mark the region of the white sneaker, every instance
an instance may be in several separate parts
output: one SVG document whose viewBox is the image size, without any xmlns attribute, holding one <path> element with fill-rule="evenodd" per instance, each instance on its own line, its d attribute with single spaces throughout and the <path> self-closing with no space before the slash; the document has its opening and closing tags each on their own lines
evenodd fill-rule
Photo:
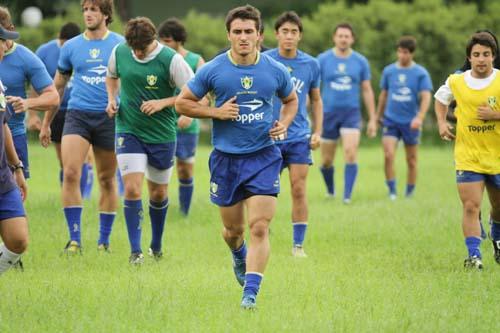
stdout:
<svg viewBox="0 0 500 333">
<path fill-rule="evenodd" d="M 292 248 L 292 256 L 298 258 L 306 258 L 307 256 L 307 255 L 304 250 L 302 246 L 297 246 L 297 245 Z"/>
</svg>

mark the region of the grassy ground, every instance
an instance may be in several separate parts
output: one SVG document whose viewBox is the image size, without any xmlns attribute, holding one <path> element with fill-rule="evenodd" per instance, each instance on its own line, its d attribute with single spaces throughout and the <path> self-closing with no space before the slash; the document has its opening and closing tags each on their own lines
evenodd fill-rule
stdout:
<svg viewBox="0 0 500 333">
<path fill-rule="evenodd" d="M 309 257 L 303 260 L 291 258 L 290 194 L 285 171 L 277 215 L 273 221 L 271 234 L 272 254 L 258 300 L 258 310 L 252 313 L 239 310 L 241 289 L 233 277 L 230 255 L 220 236 L 221 227 L 217 208 L 209 202 L 207 162 L 209 147 L 202 147 L 198 154 L 195 192 L 192 213 L 187 219 L 178 214 L 176 178 L 172 183 L 170 194 L 171 202 L 164 241 L 165 258 L 159 263 L 148 258 L 142 268 L 130 267 L 127 261 L 129 249 L 121 207 L 112 236 L 113 253 L 99 255 L 96 250 L 98 231 L 96 190 L 91 201 L 85 202 L 83 225 L 84 256 L 69 258 L 59 255 L 68 237 L 61 208 L 55 153 L 31 145 L 32 172 L 29 197 L 26 207 L 29 215 L 31 245 L 24 259 L 25 273 L 10 271 L 0 279 L 0 332 L 185 332 L 276 331 L 319 332 L 332 331 L 431 332 L 490 331 L 499 329 L 497 297 L 500 291 L 499 277 L 500 267 L 494 263 L 490 241 L 482 245 L 485 268 L 484 272 L 464 272 L 462 265 L 466 253 L 460 227 L 461 212 L 454 180 L 451 148 L 423 146 L 420 157 L 420 176 L 415 197 L 411 199 L 399 198 L 394 202 L 388 201 L 383 178 L 381 147 L 362 148 L 360 152 L 360 170 L 352 204 L 346 207 L 339 199 L 326 200 L 324 186 L 316 166 L 311 168 L 309 180 L 310 224 L 305 245 Z M 405 173 L 403 151 L 399 149 L 398 164 L 399 193 L 403 192 Z M 342 186 L 342 168 L 339 157 L 336 178 L 338 191 Z M 145 223 L 143 249 L 150 243 L 150 227 Z"/>
</svg>

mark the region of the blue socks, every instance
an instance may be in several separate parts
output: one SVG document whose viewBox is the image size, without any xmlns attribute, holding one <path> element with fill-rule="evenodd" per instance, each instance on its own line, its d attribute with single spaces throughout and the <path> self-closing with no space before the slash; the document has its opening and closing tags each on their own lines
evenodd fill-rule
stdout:
<svg viewBox="0 0 500 333">
<path fill-rule="evenodd" d="M 142 225 L 143 215 L 142 200 L 124 200 L 124 213 L 127 226 L 128 234 L 132 253 L 141 253 L 141 231 Z"/>
<path fill-rule="evenodd" d="M 304 241 L 305 235 L 307 228 L 307 223 L 299 222 L 295 223 L 293 223 L 293 238 L 294 246 L 302 246 Z"/>
<path fill-rule="evenodd" d="M 82 206 L 71 206 L 64 208 L 64 213 L 66 220 L 70 236 L 70 240 L 78 242 L 78 244 L 81 244 L 81 224 Z"/>
<path fill-rule="evenodd" d="M 358 171 L 358 167 L 357 163 L 353 163 L 351 164 L 347 164 L 345 165 L 344 176 L 344 200 L 349 200 L 351 199 L 352 191 L 354 186 Z"/>
<path fill-rule="evenodd" d="M 84 197 L 87 185 L 88 173 L 88 164 L 86 163 L 85 162 L 82 166 L 80 182 L 80 192 L 82 196 L 83 197 Z"/>
<path fill-rule="evenodd" d="M 255 272 L 247 272 L 245 275 L 245 282 L 243 290 L 243 294 L 246 296 L 250 295 L 255 297 L 258 293 L 260 288 L 261 281 L 262 283 L 263 274 Z"/>
<path fill-rule="evenodd" d="M 231 250 L 232 254 L 234 259 L 241 260 L 246 260 L 247 253 L 247 249 L 245 241 L 243 241 L 243 243 L 240 247 L 240 248 L 235 250 Z"/>
<path fill-rule="evenodd" d="M 152 234 L 152 239 L 150 247 L 154 252 L 160 252 L 162 245 L 162 237 L 164 229 L 169 202 L 167 197 L 164 201 L 160 202 L 149 201 L 149 213 L 151 222 Z"/>
<path fill-rule="evenodd" d="M 480 247 L 481 242 L 481 238 L 477 237 L 466 237 L 465 241 L 468 251 L 470 257 L 475 256 L 481 258 L 481 255 L 479 247 Z"/>
<path fill-rule="evenodd" d="M 386 184 L 389 190 L 389 194 L 395 196 L 397 192 L 396 189 L 396 180 L 394 179 L 390 180 L 386 180 Z"/>
<path fill-rule="evenodd" d="M 334 195 L 334 167 L 332 166 L 327 168 L 321 166 L 320 170 L 323 176 L 323 178 L 327 188 L 327 193 L 332 196 Z"/>
<path fill-rule="evenodd" d="M 191 202 L 192 198 L 194 185 L 193 180 L 193 178 L 190 178 L 186 179 L 179 179 L 179 200 L 180 208 L 181 212 L 185 215 L 188 215 Z"/>
<path fill-rule="evenodd" d="M 87 168 L 86 169 L 86 177 L 85 181 L 82 176 L 80 186 L 83 187 L 82 197 L 85 199 L 90 199 L 92 191 L 94 177 L 92 164 L 84 163 L 83 168 Z M 83 176 L 83 169 L 82 170 L 82 174 Z"/>
<path fill-rule="evenodd" d="M 415 184 L 408 184 L 406 185 L 406 189 L 405 196 L 407 197 L 411 197 L 413 194 L 415 188 Z"/>
<path fill-rule="evenodd" d="M 490 218 L 491 226 L 491 236 L 494 241 L 499 241 L 500 239 L 500 221 L 496 221 Z"/>
<path fill-rule="evenodd" d="M 110 242 L 109 238 L 111 233 L 114 220 L 115 220 L 116 214 L 115 212 L 100 212 L 99 216 L 100 224 L 100 237 L 98 241 L 98 245 L 101 244 L 108 245 L 111 243 Z"/>
</svg>

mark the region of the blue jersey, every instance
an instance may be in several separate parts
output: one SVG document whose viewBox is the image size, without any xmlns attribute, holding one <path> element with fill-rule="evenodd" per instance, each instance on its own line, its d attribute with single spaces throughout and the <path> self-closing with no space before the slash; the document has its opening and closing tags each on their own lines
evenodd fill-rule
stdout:
<svg viewBox="0 0 500 333">
<path fill-rule="evenodd" d="M 26 84 L 30 83 L 37 92 L 41 93 L 46 87 L 50 86 L 53 82 L 44 65 L 41 61 L 34 53 L 24 46 L 16 43 L 14 43 L 12 48 L 6 53 L 3 59 L 0 63 L 0 76 L 4 86 L 6 96 L 17 96 L 22 98 L 26 98 Z M 14 136 L 23 135 L 26 131 L 24 121 L 26 113 L 22 112 L 14 115 L 9 119 L 8 124 Z"/>
<path fill-rule="evenodd" d="M 70 109 L 93 112 L 105 112 L 107 105 L 107 94 L 105 84 L 108 62 L 111 52 L 116 45 L 124 41 L 124 38 L 120 35 L 109 31 L 102 40 L 89 40 L 84 33 L 79 35 L 64 43 L 62 47 L 58 64 L 58 69 L 62 74 L 73 75 L 73 88 L 68 104 L 68 109 Z"/>
<path fill-rule="evenodd" d="M 367 59 L 358 52 L 354 51 L 347 57 L 339 57 L 335 55 L 334 49 L 330 49 L 318 55 L 318 60 L 320 64 L 321 80 L 321 93 L 323 101 L 323 109 L 325 113 L 330 112 L 335 112 L 340 113 L 355 110 L 360 110 L 360 89 L 362 81 L 370 80 L 371 77 L 369 65 Z"/>
<path fill-rule="evenodd" d="M 401 67 L 396 62 L 385 67 L 383 71 L 380 84 L 380 88 L 387 91 L 387 101 L 384 114 L 385 117 L 397 123 L 404 124 L 410 123 L 417 114 L 419 109 L 419 93 L 423 91 L 431 91 L 433 88 L 430 76 L 426 69 L 416 63 L 408 67 Z"/>
<path fill-rule="evenodd" d="M 255 64 L 245 66 L 236 64 L 231 60 L 229 52 L 218 56 L 200 68 L 194 77 L 187 84 L 192 93 L 200 99 L 209 92 L 214 92 L 216 98 L 215 107 L 219 107 L 232 97 L 237 96 L 236 102 L 239 106 L 239 114 L 236 120 L 221 120 L 213 119 L 212 142 L 216 149 L 223 152 L 234 154 L 244 154 L 253 152 L 274 144 L 269 135 L 269 131 L 273 125 L 273 98 L 275 94 L 282 98 L 287 97 L 293 90 L 293 86 L 289 72 L 285 67 L 268 56 L 259 53 Z"/>
<path fill-rule="evenodd" d="M 0 80 L 0 194 L 5 193 L 13 189 L 16 185 L 11 171 L 8 165 L 5 149 L 5 140 L 4 125 L 9 117 L 9 112 L 7 111 L 7 107 L 6 100 L 4 92 L 4 87 Z"/>
<path fill-rule="evenodd" d="M 58 40 L 56 39 L 43 44 L 37 49 L 35 53 L 41 60 L 44 64 L 50 76 L 54 78 L 56 73 L 60 52 L 60 46 Z M 71 79 L 67 85 L 64 94 L 62 101 L 61 101 L 59 109 L 63 111 L 67 109 L 67 104 L 70 96 L 72 84 Z"/>
<path fill-rule="evenodd" d="M 299 50 L 295 58 L 285 58 L 279 55 L 279 50 L 275 48 L 264 53 L 281 63 L 287 68 L 291 75 L 291 79 L 298 97 L 298 112 L 288 129 L 287 138 L 284 142 L 291 142 L 306 139 L 310 136 L 310 127 L 308 119 L 307 106 L 307 98 L 311 89 L 319 87 L 320 77 L 320 70 L 318 61 L 309 55 Z M 274 119 L 280 119 L 281 101 L 277 98 L 274 99 Z"/>
</svg>

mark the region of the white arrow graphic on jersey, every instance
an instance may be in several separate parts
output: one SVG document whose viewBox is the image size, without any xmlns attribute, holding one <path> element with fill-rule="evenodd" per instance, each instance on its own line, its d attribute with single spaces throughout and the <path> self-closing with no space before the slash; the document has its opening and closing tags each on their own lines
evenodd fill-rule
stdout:
<svg viewBox="0 0 500 333">
<path fill-rule="evenodd" d="M 107 67 L 102 65 L 98 66 L 88 70 L 89 72 L 93 72 L 99 75 L 102 75 L 107 72 Z"/>
<path fill-rule="evenodd" d="M 246 107 L 250 109 L 251 111 L 252 112 L 259 108 L 263 106 L 263 101 L 256 99 L 254 99 L 250 101 L 244 102 L 238 106 L 242 107 Z"/>
</svg>

